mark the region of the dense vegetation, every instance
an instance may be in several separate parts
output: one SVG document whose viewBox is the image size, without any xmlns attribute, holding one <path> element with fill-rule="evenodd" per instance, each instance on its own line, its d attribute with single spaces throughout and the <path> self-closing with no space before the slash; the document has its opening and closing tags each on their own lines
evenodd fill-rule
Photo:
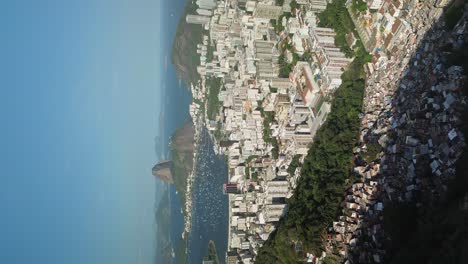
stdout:
<svg viewBox="0 0 468 264">
<path fill-rule="evenodd" d="M 346 44 L 345 33 L 354 32 L 354 26 L 344 6 L 344 0 L 338 0 L 328 5 L 327 10 L 320 15 L 320 26 L 331 27 L 337 32 L 336 43 L 347 55 L 355 54 L 356 58 L 352 65 L 343 75 L 343 83 L 335 95 L 331 113 L 327 121 L 317 134 L 315 142 L 310 149 L 302 167 L 301 179 L 293 197 L 288 201 L 289 211 L 265 245 L 261 248 L 257 258 L 257 263 L 294 263 L 303 260 L 301 253 L 295 251 L 293 245 L 297 242 L 302 242 L 305 251 L 319 253 L 323 248 L 323 239 L 326 229 L 334 219 L 339 210 L 339 204 L 342 200 L 343 191 L 350 173 L 353 142 L 356 141 L 359 124 L 358 114 L 361 108 L 364 83 L 361 66 L 371 57 L 364 52 L 362 43 L 358 42 L 358 49 L 353 51 Z M 462 208 L 468 184 L 468 155 L 466 151 L 457 164 L 457 176 L 449 185 L 447 199 L 431 207 L 418 208 L 414 205 L 388 204 L 384 212 L 384 228 L 391 239 L 393 247 L 388 245 L 387 263 L 468 263 L 468 224 L 468 211 Z M 463 49 L 453 52 L 449 59 L 453 64 L 463 65 L 467 73 L 468 49 Z M 445 16 L 448 28 L 453 28 L 460 17 L 460 11 L 451 8 Z M 379 146 L 370 145 L 367 158 L 371 161 L 380 150 Z M 339 261 L 334 255 L 327 258 L 327 263 L 335 263 Z M 466 136 L 468 133 L 468 125 L 466 121 L 461 128 Z M 468 120 L 468 111 L 465 106 L 463 120 Z"/>
<path fill-rule="evenodd" d="M 333 28 L 336 34 L 335 41 L 336 46 L 340 48 L 343 53 L 350 57 L 356 52 L 357 57 L 367 58 L 369 61 L 370 57 L 365 51 L 360 40 L 358 40 L 357 46 L 359 47 L 357 51 L 353 51 L 346 43 L 346 34 L 352 32 L 357 38 L 358 34 L 352 20 L 347 10 L 343 4 L 347 1 L 342 0 L 338 0 L 332 2 L 327 5 L 327 9 L 320 13 L 318 17 L 320 21 L 319 24 L 320 27 L 326 27 Z"/>
<path fill-rule="evenodd" d="M 295 155 L 292 160 L 290 164 L 289 165 L 287 170 L 290 175 L 293 176 L 296 169 L 297 168 L 301 166 L 300 161 L 301 155 Z"/>
<path fill-rule="evenodd" d="M 173 164 L 172 171 L 174 184 L 178 193 L 179 199 L 180 197 L 181 204 L 185 204 L 186 198 L 187 178 L 193 167 L 193 155 L 194 151 L 193 138 L 194 128 L 191 121 L 187 121 L 184 125 L 176 130 L 172 137 L 170 146 L 171 150 Z M 185 210 L 185 206 L 183 209 Z"/>
<path fill-rule="evenodd" d="M 208 255 L 203 258 L 203 261 L 209 262 L 215 264 L 219 264 L 220 262 L 217 252 L 216 247 L 214 241 L 210 240 L 208 244 Z"/>
<path fill-rule="evenodd" d="M 359 12 L 363 12 L 367 10 L 368 8 L 366 3 L 362 0 L 354 0 L 351 5 L 352 10 Z"/>
<path fill-rule="evenodd" d="M 213 135 L 217 143 L 218 142 L 219 142 L 226 138 L 225 132 L 224 134 L 222 129 L 223 123 L 221 121 L 217 121 L 217 125 L 215 130 L 213 131 Z"/>
<path fill-rule="evenodd" d="M 282 16 L 281 14 L 277 20 L 275 19 L 271 20 L 271 23 L 273 27 L 274 27 L 277 34 L 278 34 L 284 30 L 284 27 L 282 23 L 284 16 L 287 20 L 288 19 L 292 16 L 292 14 L 288 12 L 289 13 L 283 13 Z"/>
<path fill-rule="evenodd" d="M 294 194 L 288 202 L 289 209 L 285 217 L 279 226 L 277 231 L 261 249 L 258 256 L 257 263 L 294 263 L 298 257 L 292 248 L 292 242 L 301 241 L 307 251 L 317 253 L 322 250 L 322 242 L 326 227 L 330 225 L 339 211 L 339 205 L 342 201 L 346 181 L 352 168 L 352 150 L 357 139 L 359 128 L 359 114 L 361 109 L 364 86 L 364 80 L 361 72 L 362 64 L 356 59 L 350 69 L 344 74 L 342 86 L 337 90 L 330 115 L 327 121 L 316 135 L 314 144 L 310 148 L 301 170 L 301 176 Z"/>
<path fill-rule="evenodd" d="M 278 143 L 276 138 L 272 137 L 271 133 L 270 124 L 274 122 L 275 114 L 275 112 L 265 112 L 261 107 L 261 113 L 264 119 L 263 122 L 264 127 L 263 130 L 263 138 L 266 144 L 271 144 L 273 148 L 272 150 L 272 154 L 273 158 L 277 159 L 279 155 L 279 148 Z"/>
<path fill-rule="evenodd" d="M 294 53 L 294 48 L 290 42 L 289 38 L 287 38 L 282 41 L 280 45 L 280 49 L 281 53 L 279 57 L 278 62 L 280 65 L 280 71 L 279 75 L 280 77 L 287 78 L 299 60 L 300 59 L 298 54 Z M 286 59 L 286 55 L 287 51 L 292 54 L 292 61 L 288 63 Z"/>
<path fill-rule="evenodd" d="M 215 120 L 217 113 L 218 115 L 219 107 L 220 105 L 218 96 L 221 89 L 221 78 L 211 77 L 210 77 L 206 79 L 206 86 L 208 91 L 207 108 L 207 115 L 209 119 L 214 120 Z"/>
<path fill-rule="evenodd" d="M 365 153 L 363 153 L 363 159 L 368 163 L 369 163 L 377 159 L 378 158 L 377 155 L 382 152 L 382 148 L 380 144 L 372 142 L 368 142 L 366 146 L 367 148 Z"/>
<path fill-rule="evenodd" d="M 177 150 L 173 149 L 172 151 L 173 169 L 173 177 L 177 192 L 179 193 L 179 197 L 181 202 L 181 204 L 185 204 L 186 198 L 186 190 L 187 182 L 186 178 L 187 178 L 189 173 L 185 167 L 184 161 L 182 156 Z"/>
<path fill-rule="evenodd" d="M 206 61 L 208 62 L 212 62 L 214 58 L 214 53 L 215 49 L 213 45 L 211 45 L 211 44 L 207 46 L 207 50 Z"/>
<path fill-rule="evenodd" d="M 463 2 L 466 2 L 464 1 L 454 1 L 448 8 L 444 14 L 444 18 L 446 27 L 449 29 L 453 29 L 462 16 L 463 14 Z"/>
<path fill-rule="evenodd" d="M 293 0 L 292 2 L 291 0 L 290 6 L 292 11 L 296 9 L 299 9 L 300 7 L 300 5 L 296 2 L 298 1 Z"/>
<path fill-rule="evenodd" d="M 304 259 L 300 252 L 296 252 L 293 248 L 294 243 L 298 242 L 302 243 L 304 251 L 319 254 L 323 249 L 323 240 L 327 228 L 339 213 L 340 207 L 347 181 L 352 169 L 352 158 L 353 148 L 357 142 L 360 125 L 359 115 L 361 111 L 365 81 L 364 79 L 363 64 L 370 59 L 359 42 L 358 49 L 354 52 L 347 47 L 345 42 L 336 41 L 339 47 L 348 51 L 347 55 L 354 54 L 355 58 L 347 71 L 343 73 L 342 78 L 343 82 L 334 96 L 331 112 L 326 122 L 317 133 L 314 144 L 310 148 L 302 166 L 301 175 L 293 196 L 288 201 L 288 212 L 280 222 L 278 228 L 260 250 L 257 259 L 257 263 L 295 263 Z M 354 27 L 344 6 L 345 0 L 337 0 L 327 6 L 327 10 L 321 15 L 321 26 L 333 27 L 338 34 L 337 38 L 345 32 L 352 32 Z"/>
<path fill-rule="evenodd" d="M 204 30 L 202 26 L 194 24 L 190 24 L 186 23 L 185 18 L 187 14 L 196 14 L 197 5 L 193 2 L 187 1 L 184 11 L 180 18 L 171 51 L 171 62 L 175 65 L 179 77 L 188 83 L 196 83 L 200 77 L 197 71 L 197 67 L 200 63 L 200 56 L 197 52 L 197 44 L 202 42 L 202 38 Z"/>
</svg>

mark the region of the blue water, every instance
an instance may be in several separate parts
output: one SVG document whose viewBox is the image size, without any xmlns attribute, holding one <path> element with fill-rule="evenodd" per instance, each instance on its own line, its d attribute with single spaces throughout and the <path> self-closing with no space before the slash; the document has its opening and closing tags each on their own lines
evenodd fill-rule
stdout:
<svg viewBox="0 0 468 264">
<path fill-rule="evenodd" d="M 223 184 L 228 181 L 228 169 L 224 156 L 216 155 L 213 148 L 213 143 L 206 130 L 203 130 L 200 145 L 200 152 L 197 161 L 198 167 L 195 176 L 195 180 L 193 188 L 193 209 L 192 230 L 189 237 L 189 246 L 188 263 L 197 264 L 202 262 L 203 256 L 207 255 L 208 249 L 208 242 L 212 239 L 215 243 L 220 262 L 224 263 L 227 248 L 228 230 L 228 200 L 227 195 L 223 194 Z"/>
</svg>

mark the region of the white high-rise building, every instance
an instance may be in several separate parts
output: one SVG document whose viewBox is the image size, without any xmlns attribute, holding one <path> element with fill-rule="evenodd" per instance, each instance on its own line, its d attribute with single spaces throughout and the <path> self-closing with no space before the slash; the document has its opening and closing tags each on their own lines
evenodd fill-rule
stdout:
<svg viewBox="0 0 468 264">
<path fill-rule="evenodd" d="M 210 10 L 214 8 L 215 6 L 216 8 L 216 2 L 212 0 L 197 0 L 196 3 L 199 7 L 199 8 L 204 9 L 206 9 Z"/>
<path fill-rule="evenodd" d="M 368 0 L 367 2 L 369 9 L 374 9 L 372 10 L 378 9 L 383 6 L 384 0 Z"/>
<path fill-rule="evenodd" d="M 213 12 L 211 10 L 203 9 L 200 8 L 196 10 L 197 14 L 205 16 L 211 16 Z"/>
<path fill-rule="evenodd" d="M 210 17 L 197 15 L 192 15 L 190 14 L 186 16 L 186 22 L 192 24 L 199 24 L 203 25 L 209 23 L 210 21 Z"/>
</svg>

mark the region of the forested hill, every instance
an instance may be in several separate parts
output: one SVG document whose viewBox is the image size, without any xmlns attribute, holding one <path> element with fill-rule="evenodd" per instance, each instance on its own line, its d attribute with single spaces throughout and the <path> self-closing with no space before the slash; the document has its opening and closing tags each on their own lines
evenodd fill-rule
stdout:
<svg viewBox="0 0 468 264">
<path fill-rule="evenodd" d="M 177 26 L 177 29 L 171 52 L 171 60 L 176 68 L 178 77 L 188 83 L 195 83 L 199 78 L 197 71 L 197 67 L 200 62 L 199 54 L 196 53 L 198 43 L 202 43 L 202 34 L 204 30 L 201 25 L 189 24 L 185 21 L 186 14 L 195 13 L 196 7 L 194 1 L 187 1 L 186 6 Z"/>
<path fill-rule="evenodd" d="M 193 121 L 189 120 L 174 133 L 171 140 L 171 144 L 173 167 L 173 175 L 174 183 L 182 204 L 185 204 L 186 198 L 187 182 L 187 178 L 192 171 L 193 167 L 193 160 L 195 148 L 194 147 L 194 136 L 195 130 L 192 122 Z"/>
</svg>

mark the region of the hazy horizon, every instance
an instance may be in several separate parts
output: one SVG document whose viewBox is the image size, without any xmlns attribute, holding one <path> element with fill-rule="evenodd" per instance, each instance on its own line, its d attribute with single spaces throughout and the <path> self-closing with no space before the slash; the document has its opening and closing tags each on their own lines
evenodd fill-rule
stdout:
<svg viewBox="0 0 468 264">
<path fill-rule="evenodd" d="M 158 124 L 161 99 L 161 75 L 165 59 L 160 47 L 161 40 L 160 1 L 149 0 L 121 1 L 12 1 L 2 5 L 0 18 L 4 34 L 2 68 L 1 120 L 5 126 L 1 133 L 3 180 L 0 203 L 3 216 L 0 220 L 0 263 L 154 263 L 155 245 L 154 214 L 156 186 L 161 186 L 151 175 L 151 168 L 156 160 L 154 140 L 159 130 Z"/>
</svg>

